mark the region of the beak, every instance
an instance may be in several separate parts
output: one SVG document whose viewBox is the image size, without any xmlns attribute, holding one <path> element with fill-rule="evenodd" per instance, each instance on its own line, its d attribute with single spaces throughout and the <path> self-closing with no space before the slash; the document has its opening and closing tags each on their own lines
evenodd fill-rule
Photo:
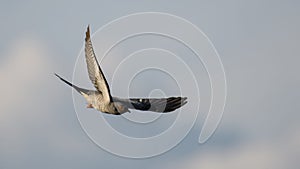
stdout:
<svg viewBox="0 0 300 169">
<path fill-rule="evenodd" d="M 86 108 L 93 108 L 92 104 L 88 104 Z"/>
<path fill-rule="evenodd" d="M 128 109 L 127 111 L 130 113 L 132 112 Z"/>
</svg>

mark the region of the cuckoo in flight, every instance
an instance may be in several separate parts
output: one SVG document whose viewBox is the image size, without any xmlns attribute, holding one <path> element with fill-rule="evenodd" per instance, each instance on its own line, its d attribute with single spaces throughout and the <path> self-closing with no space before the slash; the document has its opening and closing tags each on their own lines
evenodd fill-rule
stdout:
<svg viewBox="0 0 300 169">
<path fill-rule="evenodd" d="M 149 111 L 161 113 L 174 111 L 187 103 L 187 97 L 180 97 L 158 98 L 120 98 L 111 96 L 109 86 L 101 69 L 93 49 L 91 40 L 89 27 L 87 27 L 86 35 L 85 40 L 85 55 L 87 66 L 89 78 L 93 84 L 96 90 L 91 90 L 85 89 L 78 87 L 62 78 L 56 74 L 55 75 L 64 82 L 72 87 L 84 97 L 87 101 L 87 108 L 93 108 L 101 112 L 115 115 L 119 115 L 126 112 L 130 112 L 129 108 L 143 111 Z"/>
</svg>

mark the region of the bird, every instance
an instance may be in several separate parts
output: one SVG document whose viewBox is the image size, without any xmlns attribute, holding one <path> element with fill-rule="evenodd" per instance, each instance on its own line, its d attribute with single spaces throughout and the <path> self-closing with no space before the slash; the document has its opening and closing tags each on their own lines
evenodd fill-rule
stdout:
<svg viewBox="0 0 300 169">
<path fill-rule="evenodd" d="M 129 113 L 132 112 L 128 109 L 133 109 L 143 111 L 148 111 L 160 113 L 164 113 L 171 112 L 181 107 L 187 103 L 187 97 L 181 97 L 155 98 L 127 98 L 113 97 L 110 92 L 110 88 L 102 70 L 101 69 L 96 57 L 93 47 L 90 34 L 90 29 L 89 24 L 85 34 L 85 58 L 87 66 L 88 74 L 89 78 L 93 84 L 96 90 L 90 90 L 79 87 L 71 83 L 60 76 L 58 74 L 54 73 L 58 78 L 73 88 L 86 99 L 87 103 L 87 108 L 92 108 L 104 113 L 115 115 L 120 115 L 127 112 Z"/>
</svg>

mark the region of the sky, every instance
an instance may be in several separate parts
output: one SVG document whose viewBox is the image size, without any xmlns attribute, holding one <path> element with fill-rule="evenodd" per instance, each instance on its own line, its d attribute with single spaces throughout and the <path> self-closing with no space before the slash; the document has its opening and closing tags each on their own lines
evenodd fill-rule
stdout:
<svg viewBox="0 0 300 169">
<path fill-rule="evenodd" d="M 245 1 L 176 1 L 84 1 L 80 2 L 66 1 L 50 1 L 46 2 L 36 1 L 12 1 L 2 2 L 0 6 L 1 31 L 0 48 L 0 128 L 0 169 L 65 168 L 170 168 L 175 169 L 184 168 L 199 169 L 216 168 L 298 168 L 300 152 L 300 118 L 298 101 L 300 96 L 299 83 L 299 57 L 298 44 L 300 43 L 299 2 L 294 0 L 282 1 Z M 161 12 L 179 16 L 194 24 L 206 34 L 218 52 L 226 73 L 227 97 L 223 117 L 214 134 L 203 144 L 198 144 L 198 138 L 206 117 L 211 99 L 209 77 L 202 62 L 196 61 L 193 53 L 180 43 L 166 37 L 147 35 L 126 40 L 111 50 L 100 63 L 111 87 L 112 94 L 122 96 L 128 94 L 133 97 L 184 95 L 189 97 L 188 104 L 178 111 L 170 114 L 160 115 L 135 111 L 124 116 L 115 116 L 103 115 L 93 110 L 85 108 L 86 104 L 84 99 L 56 78 L 53 73 L 55 72 L 78 85 L 87 88 L 93 87 L 89 81 L 82 52 L 86 27 L 90 24 L 92 33 L 115 19 L 138 12 Z M 145 138 L 158 134 L 169 128 L 178 117 L 183 121 L 181 130 L 192 123 L 188 120 L 193 119 L 195 123 L 185 137 L 174 147 L 168 151 L 153 157 L 136 159 L 115 155 L 97 145 L 97 141 L 105 137 L 111 143 L 122 148 L 122 141 L 108 138 L 109 132 L 100 129 L 102 116 L 116 130 L 128 136 Z M 93 40 L 96 54 L 117 35 L 108 33 L 104 37 L 94 33 Z M 128 89 L 123 83 L 129 79 L 124 75 L 133 75 L 135 69 L 160 65 L 165 67 L 159 70 L 149 70 L 136 75 Z M 171 55 L 161 50 L 154 50 L 154 47 L 171 51 L 184 61 L 196 77 L 197 87 L 186 68 L 175 59 L 170 59 Z M 129 120 L 147 121 L 154 120 L 148 124 L 139 124 Z M 199 105 L 198 117 L 194 117 L 195 109 Z M 128 59 L 123 60 L 135 51 L 140 51 Z M 121 30 L 129 30 L 133 27 L 122 27 Z M 188 34 L 188 30 L 182 29 L 182 34 Z M 195 88 L 199 89 L 200 96 L 196 95 Z M 156 147 L 147 147 L 147 151 Z M 96 55 L 100 61 L 101 55 Z"/>
</svg>

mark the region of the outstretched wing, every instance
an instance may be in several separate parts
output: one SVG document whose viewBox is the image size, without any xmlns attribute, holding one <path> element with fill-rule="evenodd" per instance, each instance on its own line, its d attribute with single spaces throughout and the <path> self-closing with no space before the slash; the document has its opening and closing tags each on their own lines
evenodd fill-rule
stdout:
<svg viewBox="0 0 300 169">
<path fill-rule="evenodd" d="M 90 36 L 90 30 L 88 25 L 85 40 L 85 55 L 89 77 L 92 82 L 93 83 L 95 88 L 103 95 L 104 102 L 110 102 L 111 100 L 111 98 L 109 86 L 101 69 L 95 55 L 92 44 Z"/>
<path fill-rule="evenodd" d="M 125 99 L 121 98 L 113 97 L 113 101 L 116 102 L 120 102 L 125 105 L 129 108 L 131 109 L 135 109 L 144 111 L 163 112 L 170 112 L 175 110 L 179 108 L 187 103 L 187 97 L 179 97 L 159 98 L 133 98 Z"/>
</svg>

